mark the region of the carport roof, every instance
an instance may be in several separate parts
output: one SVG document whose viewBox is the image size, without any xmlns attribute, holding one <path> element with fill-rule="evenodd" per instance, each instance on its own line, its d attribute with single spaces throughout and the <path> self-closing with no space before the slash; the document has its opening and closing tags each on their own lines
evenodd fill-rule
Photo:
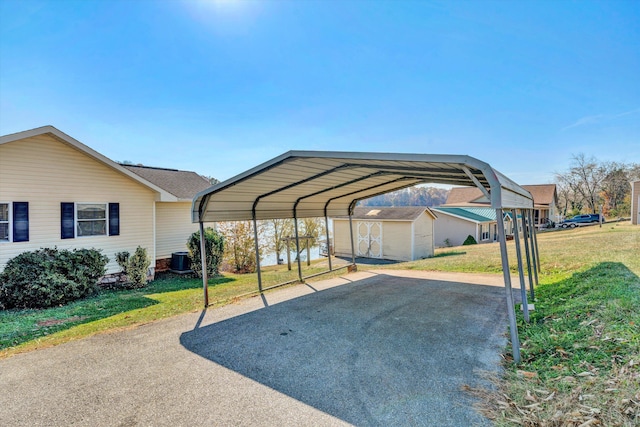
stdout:
<svg viewBox="0 0 640 427">
<path fill-rule="evenodd" d="M 454 155 L 313 151 L 290 151 L 199 193 L 195 196 L 192 207 L 192 222 L 209 222 L 259 219 L 294 218 L 351 215 L 357 201 L 423 183 L 431 183 L 478 187 L 490 197 L 492 209 L 505 208 L 529 209 L 533 207 L 531 194 L 513 181 L 484 162 L 470 156 Z"/>
</svg>

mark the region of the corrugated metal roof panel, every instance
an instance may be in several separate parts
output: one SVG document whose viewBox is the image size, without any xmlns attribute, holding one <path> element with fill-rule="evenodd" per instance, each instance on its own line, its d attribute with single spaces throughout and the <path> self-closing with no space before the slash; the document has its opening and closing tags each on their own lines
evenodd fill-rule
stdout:
<svg viewBox="0 0 640 427">
<path fill-rule="evenodd" d="M 263 219 L 290 217 L 319 217 L 327 215 L 348 215 L 358 200 L 423 183 L 441 183 L 466 186 L 479 184 L 492 193 L 492 206 L 526 208 L 532 206 L 529 193 L 485 163 L 468 156 L 391 153 L 375 153 L 290 151 L 198 194 L 193 201 L 193 221 L 217 221 Z"/>
</svg>

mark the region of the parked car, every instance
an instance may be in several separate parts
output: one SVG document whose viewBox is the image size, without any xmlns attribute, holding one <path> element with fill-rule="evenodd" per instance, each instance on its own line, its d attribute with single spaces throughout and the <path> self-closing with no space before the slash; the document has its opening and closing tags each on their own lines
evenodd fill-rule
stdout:
<svg viewBox="0 0 640 427">
<path fill-rule="evenodd" d="M 582 224 L 596 223 L 600 222 L 600 214 L 583 214 L 581 215 L 577 215 L 571 218 L 566 219 L 557 225 L 563 228 L 574 228 Z"/>
</svg>

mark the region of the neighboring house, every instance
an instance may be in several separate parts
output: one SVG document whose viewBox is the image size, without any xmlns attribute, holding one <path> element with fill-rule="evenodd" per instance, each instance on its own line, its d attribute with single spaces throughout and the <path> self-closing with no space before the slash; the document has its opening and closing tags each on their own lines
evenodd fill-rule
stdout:
<svg viewBox="0 0 640 427">
<path fill-rule="evenodd" d="M 356 256 L 363 257 L 408 261 L 434 256 L 434 221 L 436 217 L 428 207 L 356 207 L 352 216 L 353 230 L 353 236 Z M 348 217 L 334 217 L 333 222 L 334 250 L 335 255 L 350 257 L 352 253 Z"/>
<path fill-rule="evenodd" d="M 631 220 L 632 224 L 639 225 L 640 223 L 640 180 L 630 182 L 632 188 L 631 195 Z"/>
<path fill-rule="evenodd" d="M 523 188 L 530 192 L 533 197 L 534 203 L 534 223 L 537 227 L 541 227 L 549 221 L 558 222 L 562 219 L 559 213 L 557 192 L 555 184 L 541 184 L 539 185 L 522 185 Z M 457 187 L 451 189 L 446 202 L 442 207 L 486 207 L 490 205 L 489 201 L 477 187 Z"/>
<path fill-rule="evenodd" d="M 488 243 L 497 241 L 498 236 L 497 229 L 496 210 L 488 207 L 454 207 L 442 206 L 431 208 L 438 215 L 435 224 L 435 246 L 439 247 L 460 246 L 471 235 L 478 243 Z M 505 223 L 510 230 L 511 217 L 506 214 Z"/>
<path fill-rule="evenodd" d="M 26 251 L 55 246 L 62 249 L 85 248 L 101 249 L 109 258 L 107 274 L 121 271 L 115 260 L 115 253 L 122 251 L 134 252 L 137 246 L 143 247 L 160 268 L 173 252 L 186 250 L 186 241 L 191 232 L 196 231 L 198 225 L 191 222 L 191 200 L 196 193 L 209 187 L 208 180 L 192 172 L 120 165 L 53 127 L 47 126 L 0 137 L 0 271 L 8 260 Z"/>
</svg>

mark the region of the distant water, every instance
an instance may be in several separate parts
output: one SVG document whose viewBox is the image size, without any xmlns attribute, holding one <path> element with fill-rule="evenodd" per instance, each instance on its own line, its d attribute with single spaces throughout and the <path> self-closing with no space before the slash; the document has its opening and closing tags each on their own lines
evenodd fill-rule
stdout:
<svg viewBox="0 0 640 427">
<path fill-rule="evenodd" d="M 274 251 L 273 253 L 265 253 L 261 259 L 261 266 L 277 265 L 276 255 Z M 311 247 L 310 252 L 311 260 L 315 260 L 321 258 L 319 251 L 319 247 Z M 283 264 L 287 263 L 286 251 L 282 251 L 280 255 Z M 306 261 L 307 253 L 306 249 L 301 252 L 301 261 Z M 295 264 L 295 251 L 291 251 L 291 262 Z"/>
</svg>

